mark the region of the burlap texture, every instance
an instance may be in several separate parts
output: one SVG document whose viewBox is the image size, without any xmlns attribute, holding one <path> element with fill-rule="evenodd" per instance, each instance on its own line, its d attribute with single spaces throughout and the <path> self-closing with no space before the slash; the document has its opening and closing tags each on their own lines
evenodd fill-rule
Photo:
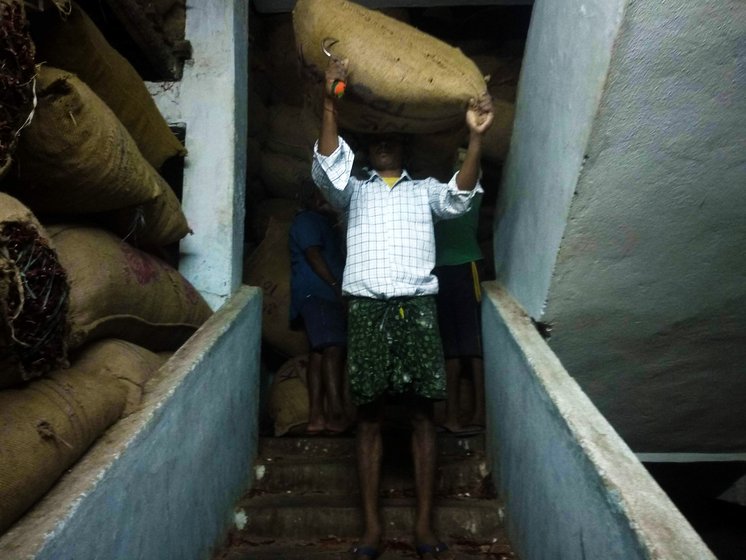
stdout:
<svg viewBox="0 0 746 560">
<path fill-rule="evenodd" d="M 261 161 L 260 177 L 264 186 L 267 196 L 273 198 L 283 198 L 293 200 L 297 200 L 300 194 L 300 187 L 304 180 L 311 180 L 311 159 L 301 159 L 289 155 L 263 150 Z"/>
<path fill-rule="evenodd" d="M 259 242 L 264 238 L 268 228 L 271 219 L 280 222 L 290 223 L 300 208 L 299 200 L 292 200 L 280 198 L 270 198 L 253 205 L 250 209 L 249 219 L 250 227 L 249 231 L 251 240 Z"/>
<path fill-rule="evenodd" d="M 61 262 L 67 271 L 71 288 L 70 295 L 70 314 L 71 331 L 68 345 L 72 349 L 101 338 L 119 338 L 155 351 L 177 349 L 211 314 L 211 310 L 202 297 L 178 271 L 159 259 L 135 248 L 106 231 L 88 227 L 61 225 L 47 228 L 57 248 Z"/>
<path fill-rule="evenodd" d="M 267 344 L 288 357 L 293 357 L 307 353 L 309 349 L 307 337 L 302 330 L 291 330 L 289 323 L 290 291 L 290 266 L 289 237 L 290 222 L 271 219 L 263 241 L 244 263 L 243 279 L 248 284 L 259 287 L 263 290 L 262 339 Z"/>
<path fill-rule="evenodd" d="M 179 200 L 167 182 L 156 174 L 156 179 L 160 186 L 161 194 L 154 199 L 133 207 L 113 211 L 106 216 L 108 228 L 114 231 L 129 243 L 136 246 L 151 246 L 162 247 L 176 242 L 191 232 Z"/>
<path fill-rule="evenodd" d="M 185 149 L 171 131 L 155 104 L 143 81 L 131 64 L 110 45 L 95 24 L 77 4 L 73 4 L 69 17 L 61 18 L 55 13 L 46 14 L 32 29 L 39 58 L 51 65 L 76 74 L 104 101 L 124 125 L 134 139 L 144 158 L 156 168 L 160 168 L 164 161 L 173 156 L 186 154 Z"/>
<path fill-rule="evenodd" d="M 274 422 L 274 436 L 282 436 L 292 429 L 307 423 L 309 416 L 309 403 L 307 383 L 308 355 L 303 355 L 291 359 L 285 362 L 275 374 L 270 391 L 268 407 L 268 413 Z"/>
<path fill-rule="evenodd" d="M 93 376 L 73 368 L 66 370 L 57 370 L 44 379 L 35 380 L 20 388 L 0 391 L 0 534 L 6 529 L 51 488 L 57 480 L 87 449 L 106 429 L 120 418 L 125 402 L 125 391 L 118 381 L 110 376 Z"/>
<path fill-rule="evenodd" d="M 373 132 L 396 131 L 415 133 L 427 133 L 451 129 L 463 122 L 468 101 L 485 92 L 487 88 L 483 77 L 476 65 L 459 50 L 405 23 L 346 0 L 298 0 L 293 11 L 293 19 L 296 43 L 304 74 L 320 88 L 328 60 L 321 48 L 322 40 L 331 36 L 339 41 L 330 50 L 336 57 L 349 59 L 349 74 L 346 94 L 339 104 L 339 118 L 342 126 L 356 131 Z"/>
<path fill-rule="evenodd" d="M 36 213 L 62 213 L 77 214 L 97 212 L 126 207 L 152 200 L 161 193 L 161 184 L 158 180 L 156 170 L 143 158 L 129 133 L 107 106 L 87 85 L 71 73 L 42 65 L 37 80 L 38 103 L 33 121 L 22 133 L 17 154 L 19 184 L 13 192 Z"/>
<path fill-rule="evenodd" d="M 310 162 L 313 152 L 313 146 L 319 136 L 320 128 L 320 122 L 310 107 L 298 107 L 290 105 L 276 105 L 269 108 L 269 124 L 267 136 L 264 145 L 265 149 L 276 153 L 289 155 L 298 159 Z"/>
<path fill-rule="evenodd" d="M 503 99 L 493 98 L 493 107 L 494 119 L 491 126 L 484 134 L 482 155 L 487 160 L 498 163 L 503 162 L 507 156 L 512 134 L 515 111 L 514 103 Z"/>
<path fill-rule="evenodd" d="M 93 375 L 110 375 L 117 379 L 125 390 L 126 402 L 122 413 L 123 417 L 132 413 L 141 405 L 146 383 L 167 360 L 168 356 L 164 353 L 155 353 L 124 340 L 114 339 L 105 339 L 85 346 L 76 354 L 71 356 L 72 368 Z"/>
<path fill-rule="evenodd" d="M 47 233 L 27 207 L 5 193 L 0 193 L 0 388 L 11 386 L 41 375 L 66 364 L 67 352 L 66 339 L 69 326 L 66 319 L 69 285 Z"/>
</svg>

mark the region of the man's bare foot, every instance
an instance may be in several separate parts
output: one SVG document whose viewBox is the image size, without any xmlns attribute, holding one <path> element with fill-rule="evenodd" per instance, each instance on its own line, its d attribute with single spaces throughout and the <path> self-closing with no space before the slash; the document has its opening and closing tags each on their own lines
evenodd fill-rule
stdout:
<svg viewBox="0 0 746 560">
<path fill-rule="evenodd" d="M 382 552 L 381 548 L 380 535 L 372 532 L 367 531 L 359 540 L 357 545 L 354 546 L 350 552 L 353 559 L 363 559 L 374 560 L 380 556 Z"/>
<path fill-rule="evenodd" d="M 330 432 L 334 433 L 339 434 L 346 432 L 350 427 L 350 423 L 345 415 L 338 415 L 332 417 L 325 422 L 325 429 Z"/>
<path fill-rule="evenodd" d="M 313 419 L 309 421 L 306 428 L 306 432 L 312 435 L 316 435 L 323 432 L 325 428 L 325 423 L 323 418 L 319 418 L 317 419 Z"/>
<path fill-rule="evenodd" d="M 461 429 L 461 424 L 457 421 L 450 420 L 446 420 L 441 426 L 447 431 L 453 433 L 458 433 Z"/>
<path fill-rule="evenodd" d="M 454 560 L 455 556 L 448 548 L 446 544 L 436 537 L 430 530 L 425 533 L 415 535 L 415 549 L 419 557 L 424 560 Z"/>
</svg>

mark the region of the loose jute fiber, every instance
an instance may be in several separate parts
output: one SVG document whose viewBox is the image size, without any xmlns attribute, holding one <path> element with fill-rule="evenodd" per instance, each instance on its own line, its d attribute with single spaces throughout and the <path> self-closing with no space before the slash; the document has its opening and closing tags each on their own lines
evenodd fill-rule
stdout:
<svg viewBox="0 0 746 560">
<path fill-rule="evenodd" d="M 15 385 L 41 375 L 66 363 L 67 351 L 66 340 L 69 327 L 67 320 L 69 287 L 66 274 L 50 241 L 48 235 L 30 211 L 18 201 L 4 193 L 0 193 L 0 388 Z"/>
</svg>

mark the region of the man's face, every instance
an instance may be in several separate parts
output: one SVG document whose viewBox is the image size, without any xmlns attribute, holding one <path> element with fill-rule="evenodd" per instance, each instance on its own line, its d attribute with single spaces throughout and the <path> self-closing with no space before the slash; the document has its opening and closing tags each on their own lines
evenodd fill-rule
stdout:
<svg viewBox="0 0 746 560">
<path fill-rule="evenodd" d="M 403 153 L 403 141 L 401 135 L 391 134 L 385 134 L 371 137 L 368 150 L 369 159 L 372 166 L 377 172 L 386 171 L 399 171 L 402 169 Z"/>
</svg>

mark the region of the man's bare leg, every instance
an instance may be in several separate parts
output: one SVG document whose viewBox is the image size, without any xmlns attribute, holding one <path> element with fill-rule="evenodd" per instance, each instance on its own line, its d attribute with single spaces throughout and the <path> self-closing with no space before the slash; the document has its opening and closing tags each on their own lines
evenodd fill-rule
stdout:
<svg viewBox="0 0 746 560">
<path fill-rule="evenodd" d="M 381 430 L 382 418 L 382 409 L 380 401 L 359 406 L 359 418 L 357 426 L 356 446 L 357 462 L 364 523 L 364 531 L 357 545 L 379 549 L 382 531 L 378 505 L 381 467 L 382 456 L 383 452 Z"/>
<path fill-rule="evenodd" d="M 414 532 L 416 546 L 423 545 L 435 545 L 440 542 L 433 531 L 432 524 L 436 462 L 436 435 L 435 426 L 432 419 L 432 406 L 429 401 L 419 400 L 412 416 L 412 449 L 414 468 L 416 499 L 416 514 Z M 449 550 L 436 555 L 426 554 L 423 558 L 453 559 Z"/>
<path fill-rule="evenodd" d="M 471 425 L 485 427 L 486 423 L 485 404 L 485 390 L 483 358 L 479 357 L 473 357 L 471 361 L 472 376 L 474 391 L 474 404 L 473 413 L 470 422 Z"/>
<path fill-rule="evenodd" d="M 458 432 L 461 428 L 459 417 L 460 411 L 460 371 L 461 367 L 459 358 L 450 358 L 445 360 L 446 380 L 447 393 L 446 404 L 446 418 L 443 425 L 448 431 L 454 432 Z"/>
<path fill-rule="evenodd" d="M 312 351 L 309 356 L 309 362 L 307 372 L 307 384 L 309 400 L 309 418 L 307 426 L 307 432 L 311 434 L 316 434 L 324 431 L 324 416 L 321 372 L 322 356 L 321 352 Z"/>
<path fill-rule="evenodd" d="M 343 398 L 344 349 L 339 346 L 330 346 L 323 350 L 321 367 L 324 389 L 327 405 L 325 428 L 331 432 L 340 433 L 345 431 L 349 426 L 349 421 L 345 413 Z"/>
</svg>

